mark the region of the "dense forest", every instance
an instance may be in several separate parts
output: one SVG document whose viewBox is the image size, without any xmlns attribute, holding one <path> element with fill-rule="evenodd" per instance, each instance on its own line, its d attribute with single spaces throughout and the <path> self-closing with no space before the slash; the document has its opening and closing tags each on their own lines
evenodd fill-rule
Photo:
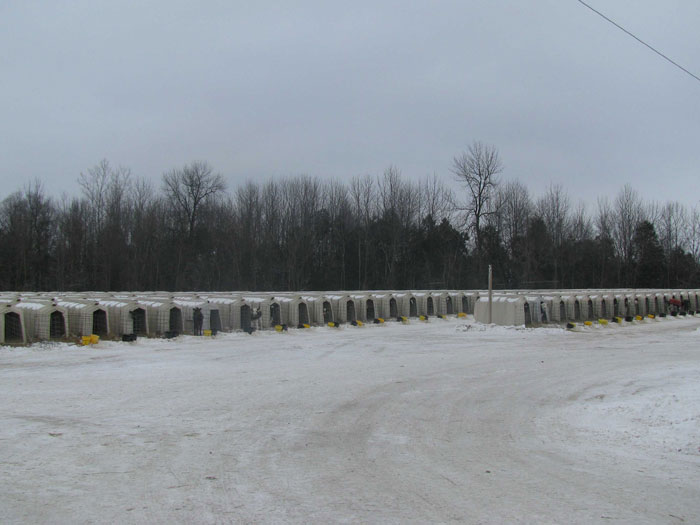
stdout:
<svg viewBox="0 0 700 525">
<path fill-rule="evenodd" d="M 247 183 L 231 189 L 207 162 L 195 162 L 163 174 L 159 188 L 130 174 L 130 170 L 103 161 L 79 176 L 82 195 L 57 199 L 47 195 L 37 180 L 3 200 L 0 206 L 0 290 L 292 290 L 484 288 L 488 264 L 493 265 L 496 288 L 681 287 L 700 287 L 700 209 L 689 210 L 677 202 L 644 202 L 631 185 L 624 186 L 611 195 L 602 195 L 591 210 L 583 203 L 573 203 L 563 187 L 552 185 L 543 195 L 533 196 L 521 181 L 500 181 L 501 166 L 496 149 L 476 142 L 454 161 L 450 179 L 460 181 L 459 191 L 453 191 L 436 175 L 419 182 L 403 179 L 399 170 L 391 166 L 380 176 L 359 176 L 345 183 L 304 176 Z"/>
</svg>

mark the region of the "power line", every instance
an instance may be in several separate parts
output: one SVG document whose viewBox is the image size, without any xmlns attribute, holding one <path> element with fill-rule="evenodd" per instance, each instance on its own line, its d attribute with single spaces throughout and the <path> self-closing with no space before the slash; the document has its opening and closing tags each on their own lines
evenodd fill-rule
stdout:
<svg viewBox="0 0 700 525">
<path fill-rule="evenodd" d="M 700 78 L 676 62 L 635 35 L 588 4 L 582 0 L 576 0 L 580 3 L 604 19 L 654 52 L 681 70 L 700 82 Z"/>
</svg>

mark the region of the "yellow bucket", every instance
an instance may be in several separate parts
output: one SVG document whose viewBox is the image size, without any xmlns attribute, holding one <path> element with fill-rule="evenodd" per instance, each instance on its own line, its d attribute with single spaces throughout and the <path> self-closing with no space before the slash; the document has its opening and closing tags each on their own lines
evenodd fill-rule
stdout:
<svg viewBox="0 0 700 525">
<path fill-rule="evenodd" d="M 457 315 L 457 317 L 461 318 L 466 317 L 467 314 L 463 312 L 459 312 Z"/>
<path fill-rule="evenodd" d="M 99 335 L 91 334 L 90 339 L 90 343 L 93 344 L 98 344 L 100 339 L 100 337 Z"/>
<path fill-rule="evenodd" d="M 81 340 L 81 344 L 84 346 L 87 346 L 91 344 L 91 336 L 82 336 Z"/>
<path fill-rule="evenodd" d="M 212 330 L 208 329 L 210 330 L 203 330 L 203 335 L 206 336 L 212 336 Z"/>
</svg>

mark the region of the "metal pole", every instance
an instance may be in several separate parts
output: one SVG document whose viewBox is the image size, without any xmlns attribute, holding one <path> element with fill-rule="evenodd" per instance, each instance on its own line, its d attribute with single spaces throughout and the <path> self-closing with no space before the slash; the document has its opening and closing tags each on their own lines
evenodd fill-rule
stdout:
<svg viewBox="0 0 700 525">
<path fill-rule="evenodd" d="M 492 265 L 489 265 L 488 268 L 488 323 L 491 324 L 492 322 L 492 300 L 493 296 L 492 289 Z"/>
</svg>

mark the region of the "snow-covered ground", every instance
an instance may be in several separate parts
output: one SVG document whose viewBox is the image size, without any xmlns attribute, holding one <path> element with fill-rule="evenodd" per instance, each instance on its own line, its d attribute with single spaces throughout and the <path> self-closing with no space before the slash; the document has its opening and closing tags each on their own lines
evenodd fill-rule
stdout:
<svg viewBox="0 0 700 525">
<path fill-rule="evenodd" d="M 427 523 L 700 523 L 700 318 L 648 321 L 636 326 L 608 326 L 571 333 L 557 328 L 525 329 L 486 327 L 459 319 L 378 326 L 292 330 L 287 333 L 223 334 L 215 338 L 180 337 L 174 340 L 140 340 L 134 344 L 105 342 L 86 348 L 67 345 L 0 348 L 0 523 L 282 523 Z"/>
</svg>

